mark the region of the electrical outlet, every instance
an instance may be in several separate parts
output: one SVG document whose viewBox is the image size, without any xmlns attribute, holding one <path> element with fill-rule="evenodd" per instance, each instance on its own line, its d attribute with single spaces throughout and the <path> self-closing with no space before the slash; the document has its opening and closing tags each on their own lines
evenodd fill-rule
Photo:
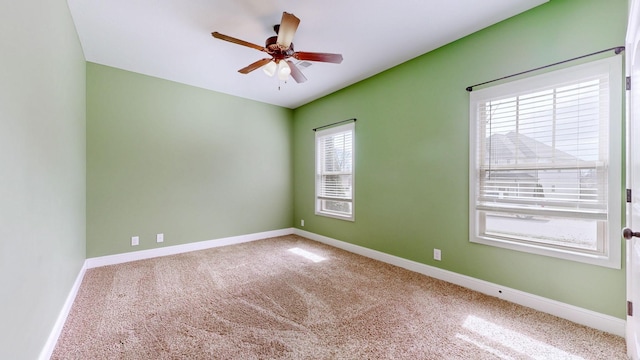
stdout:
<svg viewBox="0 0 640 360">
<path fill-rule="evenodd" d="M 157 234 L 156 238 L 156 242 L 158 243 L 162 243 L 164 240 L 164 234 Z"/>
<path fill-rule="evenodd" d="M 304 225 L 305 223 L 303 218 L 301 221 L 301 227 L 302 227 L 306 226 Z"/>
<path fill-rule="evenodd" d="M 434 249 L 433 253 L 434 259 L 434 260 L 441 261 L 441 250 L 439 249 Z"/>
<path fill-rule="evenodd" d="M 138 246 L 139 244 L 139 236 L 133 236 L 131 239 L 131 246 Z"/>
</svg>

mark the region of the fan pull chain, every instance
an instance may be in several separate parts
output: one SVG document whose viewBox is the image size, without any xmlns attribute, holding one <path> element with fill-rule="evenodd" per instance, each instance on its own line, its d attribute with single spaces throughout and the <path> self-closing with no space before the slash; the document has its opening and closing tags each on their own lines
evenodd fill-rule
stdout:
<svg viewBox="0 0 640 360">
<path fill-rule="evenodd" d="M 282 82 L 281 80 L 278 80 L 278 88 L 279 92 L 281 90 L 281 86 Z M 285 79 L 284 83 L 286 84 L 287 82 Z"/>
</svg>

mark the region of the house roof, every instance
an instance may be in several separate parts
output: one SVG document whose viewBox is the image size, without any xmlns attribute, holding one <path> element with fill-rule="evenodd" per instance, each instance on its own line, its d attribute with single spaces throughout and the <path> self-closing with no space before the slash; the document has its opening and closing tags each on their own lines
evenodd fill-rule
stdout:
<svg viewBox="0 0 640 360">
<path fill-rule="evenodd" d="M 517 158 L 518 163 L 526 163 L 563 162 L 575 162 L 580 159 L 568 153 L 548 145 L 523 134 L 512 131 L 505 134 L 494 134 L 489 137 L 486 143 L 487 149 L 486 155 L 491 157 L 490 162 L 496 164 L 504 164 L 515 163 Z"/>
</svg>

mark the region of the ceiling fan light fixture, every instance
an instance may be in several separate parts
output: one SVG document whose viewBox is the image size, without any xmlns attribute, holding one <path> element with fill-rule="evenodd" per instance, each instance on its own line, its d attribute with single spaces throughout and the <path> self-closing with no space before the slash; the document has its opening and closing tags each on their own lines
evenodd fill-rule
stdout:
<svg viewBox="0 0 640 360">
<path fill-rule="evenodd" d="M 278 70 L 278 74 L 279 80 L 286 81 L 288 78 L 291 73 L 291 69 L 289 65 L 288 65 L 286 61 L 280 61 L 279 63 Z"/>
<path fill-rule="evenodd" d="M 274 61 L 270 61 L 265 65 L 263 66 L 263 70 L 265 73 L 266 74 L 271 77 L 274 76 L 275 73 L 277 69 L 277 65 Z"/>
</svg>

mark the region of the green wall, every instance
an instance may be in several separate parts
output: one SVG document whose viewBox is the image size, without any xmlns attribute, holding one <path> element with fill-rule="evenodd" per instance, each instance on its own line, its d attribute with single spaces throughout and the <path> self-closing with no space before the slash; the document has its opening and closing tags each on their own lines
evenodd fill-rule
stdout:
<svg viewBox="0 0 640 360">
<path fill-rule="evenodd" d="M 87 258 L 287 228 L 292 227 L 292 110 L 244 99 L 91 63 L 87 63 Z M 140 236 L 140 246 L 132 247 L 130 242 L 131 236 Z M 156 233 L 164 233 L 164 243 L 156 244 Z"/>
<path fill-rule="evenodd" d="M 538 295 L 621 318 L 625 316 L 625 270 L 616 270 L 470 243 L 468 239 L 468 214 L 469 138 L 467 86 L 525 70 L 615 46 L 624 45 L 627 10 L 627 0 L 553 0 L 545 4 L 295 110 L 294 117 L 294 224 L 301 229 Z M 355 223 L 314 216 L 314 127 L 353 117 L 357 118 L 356 128 Z M 442 261 L 433 261 L 433 248 L 442 249 Z M 300 227 L 300 219 L 305 219 L 305 227 Z"/>
<path fill-rule="evenodd" d="M 0 296 L 0 359 L 36 359 L 43 348 L 85 259 L 85 61 L 66 2 L 62 0 L 32 0 L 28 1 L 3 1 L 0 5 Z"/>
</svg>

